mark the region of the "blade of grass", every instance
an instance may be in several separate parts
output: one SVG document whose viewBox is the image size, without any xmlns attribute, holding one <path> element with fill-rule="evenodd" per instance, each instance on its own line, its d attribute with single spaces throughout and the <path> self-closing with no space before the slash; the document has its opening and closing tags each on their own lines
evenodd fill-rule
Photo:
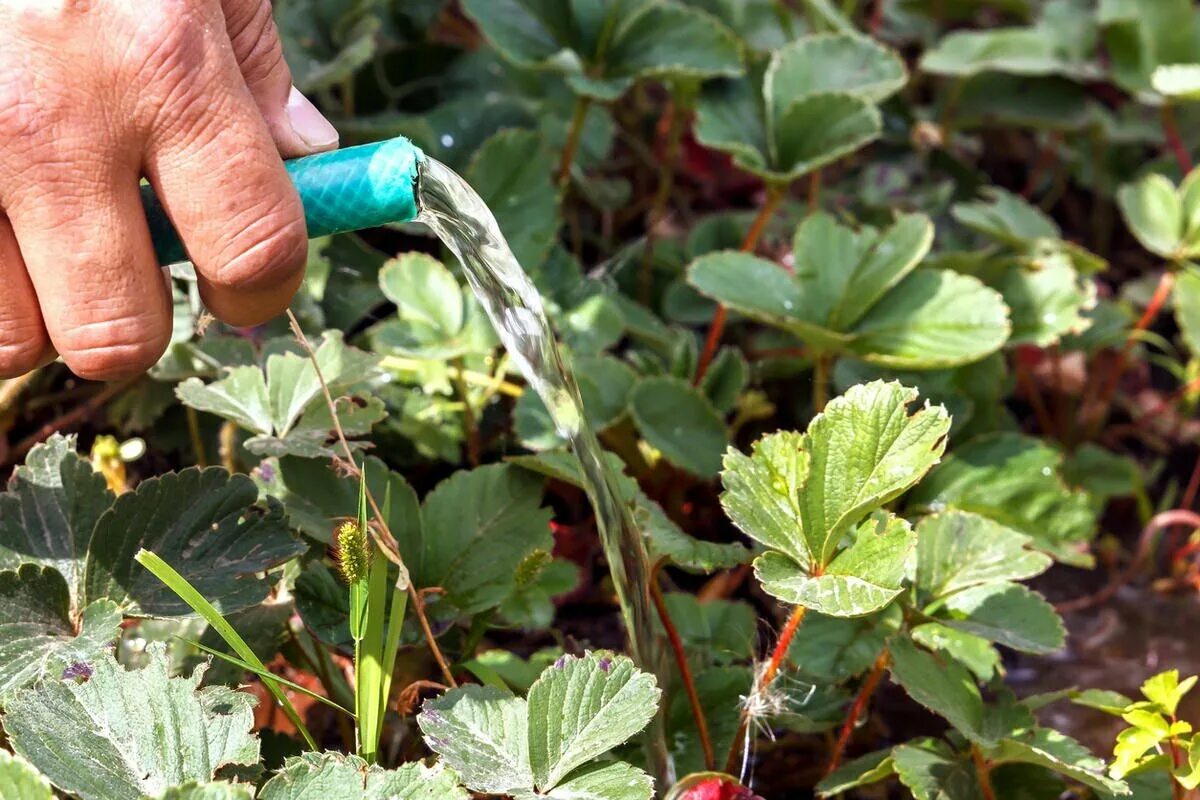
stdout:
<svg viewBox="0 0 1200 800">
<path fill-rule="evenodd" d="M 356 705 L 358 709 L 360 734 L 359 755 L 369 764 L 376 761 L 385 705 L 381 700 L 383 677 L 384 616 L 386 612 L 388 589 L 387 575 L 389 562 L 377 554 L 372 560 L 369 577 L 364 635 L 359 654 L 360 659 L 356 664 Z"/>
<path fill-rule="evenodd" d="M 276 682 L 306 696 L 353 717 L 354 713 L 327 697 L 303 686 L 234 656 L 209 647 L 199 642 L 177 636 L 176 638 L 208 654 L 223 660 L 246 671 L 252 672 L 263 679 Z"/>
<path fill-rule="evenodd" d="M 350 632 L 354 642 L 356 743 L 356 750 L 361 757 L 367 748 L 365 734 L 370 733 L 365 728 L 369 714 L 367 708 L 370 704 L 367 699 L 373 696 L 364 691 L 364 683 L 370 668 L 364 670 L 363 642 L 368 622 L 370 576 L 378 569 L 377 558 L 372 560 L 367 577 L 363 576 L 351 583 L 349 589 L 350 615 Z M 367 545 L 371 545 L 371 539 L 366 536 L 367 527 L 366 500 L 366 464 L 359 472 L 360 487 L 356 524 Z"/>
<path fill-rule="evenodd" d="M 219 611 L 181 575 L 156 554 L 142 548 L 135 556 L 135 560 L 153 574 L 184 601 L 216 631 L 235 653 L 247 662 L 255 665 L 263 672 L 268 671 L 259 658 Z M 301 734 L 310 749 L 317 750 L 316 743 L 300 716 L 275 679 L 264 679 L 266 687 L 279 703 L 287 717 Z"/>
<path fill-rule="evenodd" d="M 388 707 L 396 657 L 407 607 L 408 596 L 407 589 L 403 584 L 402 575 L 398 575 L 392 588 L 386 635 L 381 640 L 379 682 L 376 701 L 377 714 L 374 723 L 377 727 L 373 742 L 377 743 L 382 732 L 383 721 Z M 379 626 L 382 627 L 383 598 L 386 591 L 386 579 L 387 563 L 383 562 L 383 585 L 379 590 Z M 391 491 L 390 484 L 385 493 L 383 512 L 385 518 L 389 516 L 391 511 Z"/>
</svg>

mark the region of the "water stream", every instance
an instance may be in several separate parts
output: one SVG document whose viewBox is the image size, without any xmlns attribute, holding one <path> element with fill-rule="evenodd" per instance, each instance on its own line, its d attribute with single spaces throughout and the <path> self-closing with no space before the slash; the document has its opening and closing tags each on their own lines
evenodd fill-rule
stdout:
<svg viewBox="0 0 1200 800">
<path fill-rule="evenodd" d="M 419 168 L 417 187 L 419 221 L 427 225 L 459 259 L 472 289 L 524 378 L 541 398 L 560 435 L 568 441 L 581 466 L 584 487 L 594 509 L 600 540 L 607 560 L 629 636 L 632 657 L 641 668 L 657 675 L 664 686 L 653 608 L 649 592 L 649 561 L 644 541 L 593 430 L 587 422 L 577 384 L 558 347 L 539 294 L 513 254 L 487 205 L 461 177 L 433 158 L 424 159 Z M 651 730 L 650 765 L 661 782 L 673 780 L 658 715 L 657 731 Z"/>
</svg>

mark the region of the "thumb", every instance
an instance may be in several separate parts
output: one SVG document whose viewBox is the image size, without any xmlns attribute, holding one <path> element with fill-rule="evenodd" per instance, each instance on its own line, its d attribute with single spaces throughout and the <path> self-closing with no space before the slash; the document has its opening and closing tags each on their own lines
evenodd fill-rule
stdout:
<svg viewBox="0 0 1200 800">
<path fill-rule="evenodd" d="M 290 71 L 284 59 L 278 30 L 274 21 L 270 0 L 221 0 L 226 22 L 226 29 L 243 76 L 281 154 L 287 158 L 335 149 L 338 144 L 338 132 L 309 100 L 293 86 Z"/>
</svg>

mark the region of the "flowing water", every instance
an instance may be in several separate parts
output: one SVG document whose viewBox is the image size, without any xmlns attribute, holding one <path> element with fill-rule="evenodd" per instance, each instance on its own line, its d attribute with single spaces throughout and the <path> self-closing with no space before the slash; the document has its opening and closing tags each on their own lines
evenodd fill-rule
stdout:
<svg viewBox="0 0 1200 800">
<path fill-rule="evenodd" d="M 593 506 L 600 537 L 629 635 L 632 656 L 639 666 L 663 679 L 654 615 L 649 592 L 649 562 L 644 541 L 592 428 L 587 424 L 578 387 L 559 350 L 540 295 L 515 258 L 487 205 L 461 177 L 435 159 L 425 158 L 419 168 L 417 187 L 419 221 L 427 225 L 460 260 L 470 285 L 522 375 L 541 398 L 560 435 L 567 440 L 581 465 L 584 487 Z M 652 765 L 662 782 L 673 779 L 660 726 L 651 750 Z"/>
</svg>

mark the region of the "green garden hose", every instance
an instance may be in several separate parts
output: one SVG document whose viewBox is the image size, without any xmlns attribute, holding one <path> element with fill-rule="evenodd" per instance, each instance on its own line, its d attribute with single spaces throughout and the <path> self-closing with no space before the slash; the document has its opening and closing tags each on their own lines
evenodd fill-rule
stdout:
<svg viewBox="0 0 1200 800">
<path fill-rule="evenodd" d="M 303 203 L 309 237 L 316 237 L 415 219 L 417 215 L 416 185 L 418 164 L 424 157 L 423 153 L 406 138 L 398 137 L 381 142 L 347 148 L 287 161 L 285 165 Z M 164 209 L 149 186 L 142 186 L 142 196 L 154 246 L 159 263 L 165 265 L 187 260 L 186 251 Z"/>
</svg>

